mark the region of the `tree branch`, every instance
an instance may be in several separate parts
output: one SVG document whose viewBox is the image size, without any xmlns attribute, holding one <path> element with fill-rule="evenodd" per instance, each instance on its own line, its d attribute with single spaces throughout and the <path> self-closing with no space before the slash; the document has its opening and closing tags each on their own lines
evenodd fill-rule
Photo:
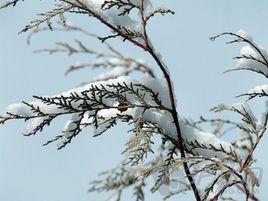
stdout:
<svg viewBox="0 0 268 201">
<path fill-rule="evenodd" d="M 185 150 L 184 149 L 182 136 L 178 118 L 178 114 L 176 109 L 175 98 L 173 90 L 172 83 L 169 73 L 167 72 L 165 67 L 155 53 L 153 49 L 149 44 L 148 39 L 146 28 L 146 20 L 144 14 L 144 0 L 142 0 L 142 5 L 141 12 L 142 20 L 144 35 L 145 44 L 146 48 L 149 53 L 153 58 L 160 68 L 163 74 L 168 85 L 169 94 L 169 98 L 171 103 L 172 114 L 176 129 L 177 133 L 177 145 L 176 145 L 180 152 L 182 158 L 186 158 Z M 184 170 L 189 181 L 197 201 L 201 201 L 201 199 L 197 188 L 193 178 L 191 174 L 190 170 L 186 161 L 184 161 L 183 164 Z"/>
</svg>

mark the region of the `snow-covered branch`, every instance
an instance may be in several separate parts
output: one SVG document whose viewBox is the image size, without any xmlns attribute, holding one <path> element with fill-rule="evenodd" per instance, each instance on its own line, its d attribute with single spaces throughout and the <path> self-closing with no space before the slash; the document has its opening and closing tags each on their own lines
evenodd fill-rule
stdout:
<svg viewBox="0 0 268 201">
<path fill-rule="evenodd" d="M 267 105 L 259 119 L 248 102 L 252 99 L 259 97 L 267 98 L 268 90 L 266 85 L 258 86 L 239 96 L 249 98 L 245 102 L 228 105 L 221 104 L 211 110 L 217 113 L 225 111 L 238 114 L 239 120 L 224 119 L 218 117 L 209 119 L 202 117 L 197 122 L 180 117 L 176 107 L 175 91 L 171 75 L 160 54 L 153 46 L 146 26 L 156 14 L 175 14 L 168 8 L 154 8 L 150 0 L 57 0 L 55 6 L 52 10 L 41 14 L 41 19 L 34 20 L 20 32 L 25 32 L 32 30 L 28 38 L 28 43 L 35 33 L 48 30 L 63 31 L 75 31 L 97 39 L 104 44 L 107 51 L 99 51 L 86 45 L 82 40 L 75 40 L 75 44 L 64 42 L 57 42 L 54 48 L 41 49 L 35 52 L 47 52 L 51 54 L 63 52 L 71 56 L 75 54 L 84 54 L 94 57 L 93 61 L 79 62 L 72 65 L 67 69 L 66 74 L 84 68 L 105 68 L 105 72 L 94 77 L 81 86 L 53 96 L 34 96 L 35 101 L 18 103 L 10 105 L 0 117 L 0 123 L 5 124 L 8 120 L 20 119 L 28 122 L 24 135 L 29 136 L 39 133 L 56 118 L 65 115 L 70 117 L 58 135 L 43 144 L 47 145 L 53 142 L 58 142 L 58 149 L 62 149 L 68 144 L 88 126 L 94 127 L 93 136 L 98 137 L 120 122 L 128 123 L 131 135 L 122 152 L 126 157 L 118 167 L 109 171 L 102 173 L 103 178 L 92 183 L 91 192 L 113 191 L 114 193 L 110 200 L 115 200 L 119 201 L 124 190 L 131 187 L 136 200 L 145 200 L 144 188 L 147 184 L 147 178 L 152 175 L 158 175 L 151 190 L 154 192 L 164 186 L 172 184 L 172 173 L 181 170 L 185 171 L 188 182 L 179 180 L 174 182 L 182 184 L 183 188 L 178 191 L 168 194 L 165 199 L 186 191 L 193 190 L 196 201 L 205 200 L 217 200 L 224 197 L 226 189 L 239 186 L 245 194 L 246 200 L 255 198 L 253 191 L 258 184 L 257 179 L 252 170 L 253 155 L 266 131 L 268 119 Z M 253 71 L 268 78 L 268 55 L 266 50 L 255 42 L 247 32 L 241 30 L 236 33 L 227 32 L 211 38 L 213 40 L 224 35 L 235 37 L 230 43 L 241 43 L 247 45 L 241 49 L 240 55 L 235 57 L 235 68 L 228 71 L 241 70 Z M 154 68 L 135 56 L 126 56 L 106 41 L 118 37 L 140 48 L 151 56 L 157 67 L 161 70 L 164 79 L 159 79 L 155 73 Z M 110 29 L 111 33 L 105 36 L 97 36 L 71 24 L 66 21 L 70 14 L 84 14 L 88 17 L 94 18 Z M 237 139 L 231 143 L 220 138 L 230 132 L 238 132 Z M 210 179 L 208 183 L 197 184 L 198 174 L 207 173 Z M 3 3 L 0 9 L 16 5 L 19 0 Z M 143 79 L 133 79 L 135 71 L 145 75 Z M 202 128 L 203 124 L 210 124 L 214 129 L 210 132 Z M 61 27 L 54 27 L 53 20 L 59 16 Z M 206 187 L 201 191 L 201 187 Z"/>
</svg>

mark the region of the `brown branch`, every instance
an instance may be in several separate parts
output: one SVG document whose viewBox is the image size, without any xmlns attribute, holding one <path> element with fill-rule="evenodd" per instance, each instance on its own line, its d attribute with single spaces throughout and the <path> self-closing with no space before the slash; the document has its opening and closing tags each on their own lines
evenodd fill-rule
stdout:
<svg viewBox="0 0 268 201">
<path fill-rule="evenodd" d="M 185 150 L 184 149 L 182 136 L 178 118 L 178 114 L 176 109 L 175 98 L 173 90 L 172 83 L 169 73 L 167 72 L 165 67 L 159 59 L 155 53 L 153 49 L 149 44 L 148 39 L 146 28 L 146 20 L 144 16 L 144 0 L 142 0 L 141 14 L 144 34 L 144 38 L 146 47 L 147 48 L 149 53 L 153 58 L 160 68 L 165 78 L 168 85 L 169 94 L 169 98 L 171 103 L 172 114 L 176 129 L 177 133 L 177 142 L 176 140 L 177 145 L 176 145 L 180 152 L 182 158 L 186 158 Z M 193 178 L 191 174 L 190 170 L 186 161 L 184 161 L 183 164 L 184 169 L 187 177 L 189 181 L 197 201 L 201 201 L 201 199 L 197 188 Z"/>
<path fill-rule="evenodd" d="M 146 51 L 147 51 L 147 47 L 144 45 L 133 39 L 128 37 L 121 31 L 116 27 L 107 21 L 99 15 L 93 11 L 87 8 L 80 0 L 76 0 L 80 5 L 75 4 L 67 0 L 62 0 L 65 2 L 77 7 L 82 10 L 86 11 L 87 12 L 109 28 L 113 31 L 117 33 L 126 40 L 139 47 Z"/>
<path fill-rule="evenodd" d="M 178 138 L 176 142 L 177 145 L 176 145 L 180 152 L 182 158 L 186 158 L 185 149 L 184 151 L 183 145 L 183 141 L 180 127 L 178 118 L 178 114 L 176 109 L 174 92 L 173 91 L 171 78 L 170 77 L 164 66 L 157 56 L 152 47 L 149 45 L 148 38 L 146 30 L 146 21 L 144 15 L 144 4 L 143 6 L 144 1 L 142 0 L 142 5 L 140 9 L 142 18 L 142 21 L 144 33 L 144 40 L 145 44 L 143 44 L 133 39 L 128 37 L 121 31 L 116 27 L 104 19 L 99 15 L 93 11 L 89 9 L 78 0 L 77 1 L 80 5 L 75 4 L 67 0 L 64 2 L 66 2 L 88 12 L 91 15 L 97 19 L 102 23 L 108 27 L 126 40 L 135 45 L 141 48 L 150 54 L 157 64 L 161 70 L 166 80 L 168 86 L 169 94 L 169 98 L 171 102 L 171 114 L 172 114 L 176 129 Z M 199 193 L 192 176 L 189 168 L 187 162 L 183 162 L 183 166 L 186 174 L 191 186 L 197 201 L 201 201 L 201 199 Z"/>
<path fill-rule="evenodd" d="M 217 194 L 212 197 L 209 201 L 216 201 L 218 200 L 220 195 L 221 195 L 229 188 L 234 186 L 238 187 L 240 183 L 243 186 L 239 189 L 244 193 L 246 197 L 246 201 L 248 201 L 250 197 L 252 199 L 256 197 L 252 194 L 250 192 L 247 186 L 247 184 L 243 178 L 243 176 L 236 172 L 233 168 L 226 166 L 229 170 L 227 172 L 233 173 L 234 175 L 238 177 L 240 181 L 233 181 L 232 183 L 228 183 L 223 186 Z M 256 201 L 255 199 L 254 201 Z"/>
<path fill-rule="evenodd" d="M 218 201 L 219 196 L 223 194 L 225 191 L 226 190 L 231 187 L 235 185 L 240 184 L 240 181 L 235 181 L 229 184 L 227 184 L 214 196 L 212 196 L 214 197 L 208 200 L 210 201 Z"/>
<path fill-rule="evenodd" d="M 254 152 L 263 136 L 266 131 L 266 127 L 268 122 L 268 114 L 266 114 L 266 115 L 263 128 L 261 130 L 260 134 L 257 133 L 257 136 L 256 141 L 254 145 L 248 154 L 245 160 L 241 166 L 239 171 L 240 173 L 242 172 L 244 168 L 246 168 L 249 163 L 250 159 L 251 159 Z"/>
<path fill-rule="evenodd" d="M 249 193 L 249 198 L 254 201 L 259 201 L 259 200 L 253 193 Z M 244 193 L 245 193 L 245 189 L 242 187 L 240 187 L 242 186 L 238 184 L 236 185 L 235 185 L 237 189 Z"/>
<path fill-rule="evenodd" d="M 178 118 L 178 114 L 176 108 L 174 97 L 174 93 L 172 87 L 172 83 L 169 75 L 166 71 L 165 68 L 161 62 L 155 54 L 153 50 L 149 47 L 149 52 L 154 59 L 157 63 L 163 73 L 168 85 L 169 94 L 169 98 L 171 102 L 172 112 L 172 114 L 176 129 L 177 133 L 177 147 L 180 151 L 181 156 L 182 158 L 186 158 L 185 150 L 184 150 L 183 146 L 183 142 L 182 135 L 180 127 Z M 197 201 L 200 201 L 201 199 L 197 188 L 191 175 L 191 174 L 190 170 L 186 161 L 184 161 L 183 164 L 185 172 L 193 190 Z"/>
</svg>

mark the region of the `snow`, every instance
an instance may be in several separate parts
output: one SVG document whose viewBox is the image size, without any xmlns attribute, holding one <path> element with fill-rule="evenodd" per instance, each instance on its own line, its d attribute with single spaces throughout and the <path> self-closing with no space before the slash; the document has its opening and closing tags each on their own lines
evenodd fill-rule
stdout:
<svg viewBox="0 0 268 201">
<path fill-rule="evenodd" d="M 249 115 L 252 121 L 253 120 L 255 123 L 257 120 L 257 119 L 253 113 L 250 107 L 247 103 L 236 103 L 232 104 L 230 107 L 229 105 L 230 110 L 234 110 L 233 109 L 237 110 L 241 113 L 247 115 Z"/>
<path fill-rule="evenodd" d="M 213 151 L 213 150 L 201 148 L 196 148 L 192 147 L 191 142 L 195 144 L 195 141 L 197 141 L 201 144 L 209 148 L 211 145 L 216 148 L 219 149 L 223 148 L 226 152 L 235 151 L 236 149 L 228 142 L 221 140 L 213 134 L 201 131 L 195 128 L 185 125 L 183 121 L 179 120 L 182 136 L 186 143 L 186 147 L 190 150 L 197 155 L 199 155 L 210 158 L 217 158 L 222 160 L 228 157 L 226 153 Z M 167 135 L 177 141 L 177 132 L 173 120 L 172 116 L 168 113 L 161 113 L 157 110 L 152 109 L 147 111 L 143 114 L 142 118 L 144 121 L 148 121 L 157 124 L 163 131 Z M 138 109 L 136 112 L 136 118 L 142 111 L 142 109 Z M 238 151 L 237 153 L 239 156 L 240 154 Z"/>
<path fill-rule="evenodd" d="M 211 145 L 217 149 L 221 149 L 221 146 L 227 152 L 231 152 L 236 149 L 228 142 L 221 140 L 216 136 L 213 134 L 206 132 L 201 131 L 195 128 L 187 126 L 181 120 L 180 124 L 181 128 L 182 136 L 187 142 L 191 142 L 195 144 L 195 140 L 196 141 L 203 146 L 210 148 Z M 193 153 L 210 158 L 217 158 L 222 160 L 228 157 L 226 153 L 213 151 L 214 150 L 199 148 L 195 148 L 190 145 L 186 145 L 188 149 L 192 150 Z"/>
<path fill-rule="evenodd" d="M 260 115 L 260 119 L 258 125 L 264 126 L 262 125 L 264 125 L 266 129 L 266 125 L 264 124 L 266 124 L 266 120 L 268 112 L 268 100 L 266 100 L 265 103 L 265 108 L 264 112 Z"/>
<path fill-rule="evenodd" d="M 117 109 L 115 108 L 111 108 L 113 109 L 105 109 L 101 110 L 98 114 L 98 117 L 100 117 L 98 121 L 98 127 L 94 129 L 93 134 L 93 136 L 97 136 L 101 134 L 102 133 L 107 130 L 107 126 L 109 126 L 114 119 L 113 118 L 117 117 L 119 115 L 132 115 L 133 111 L 132 109 L 129 109 L 123 112 L 121 112 Z M 117 118 L 115 121 L 118 122 Z"/>
<path fill-rule="evenodd" d="M 100 74 L 92 78 L 91 81 L 94 82 L 104 80 L 112 79 L 117 78 L 117 77 L 126 75 L 133 71 L 133 68 L 120 67 L 116 67 L 114 68 L 113 68 L 107 72 Z"/>
<path fill-rule="evenodd" d="M 88 90 L 96 86 L 100 88 L 103 86 L 105 86 L 107 90 L 116 92 L 116 89 L 108 85 L 120 83 L 122 85 L 126 84 L 130 85 L 130 83 L 135 84 L 142 84 L 148 87 L 153 87 L 154 93 L 158 93 L 163 105 L 170 107 L 169 99 L 167 97 L 167 93 L 166 86 L 163 80 L 151 79 L 146 78 L 138 80 L 126 76 L 122 76 L 115 79 L 111 79 L 106 81 L 102 81 L 96 82 L 64 92 L 60 94 L 53 96 L 45 96 L 48 98 L 59 98 L 54 101 L 59 103 L 58 99 L 62 99 L 62 97 L 69 99 L 74 93 L 83 98 L 83 92 L 87 91 L 87 94 L 90 98 L 91 94 Z M 10 105 L 4 112 L 3 118 L 12 119 L 14 115 L 23 118 L 31 118 L 35 119 L 27 126 L 26 132 L 32 132 L 39 124 L 40 126 L 41 121 L 46 119 L 50 116 L 55 116 L 67 113 L 70 113 L 68 108 L 59 108 L 59 106 L 54 104 L 46 104 L 39 100 L 33 102 L 29 102 L 34 108 L 38 108 L 44 115 L 35 112 L 32 108 L 27 105 L 23 103 L 18 103 Z M 103 123 L 107 119 L 114 117 L 118 114 L 126 114 L 130 115 L 132 110 L 130 109 L 124 112 L 120 112 L 118 109 L 112 108 L 110 109 L 103 109 L 98 112 L 98 116 L 103 118 L 102 127 L 101 125 L 95 133 L 99 133 L 101 129 L 108 125 L 109 122 Z M 83 100 L 79 100 L 77 101 L 71 101 L 70 104 L 73 108 L 77 110 L 76 114 L 83 111 L 80 106 Z M 124 93 L 128 101 L 133 104 L 141 104 L 141 102 L 136 99 L 135 95 L 127 93 Z M 118 100 L 104 97 L 103 102 L 107 105 L 113 107 L 118 105 Z M 91 114 L 89 110 L 84 116 L 84 117 L 81 121 L 82 124 L 86 124 L 92 122 Z M 68 134 L 71 129 L 72 125 L 74 126 L 73 122 L 74 115 L 71 121 L 66 124 L 66 128 L 64 129 L 64 133 Z M 145 97 L 147 104 L 156 105 L 154 101 L 151 96 L 147 95 Z M 87 100 L 88 104 L 90 104 L 90 100 Z M 135 90 L 139 87 L 134 86 Z"/>
<path fill-rule="evenodd" d="M 120 191 L 118 191 L 114 193 L 108 200 L 109 201 L 116 201 L 120 200 L 121 195 Z"/>
<path fill-rule="evenodd" d="M 82 97 L 82 92 L 89 90 L 92 86 L 96 86 L 101 87 L 101 85 L 107 85 L 115 83 L 122 83 L 120 84 L 133 82 L 133 83 L 137 82 L 137 81 L 129 77 L 119 77 L 119 78 L 106 81 L 102 81 L 89 84 L 76 88 L 70 90 L 54 96 L 44 96 L 42 97 L 57 98 L 65 97 L 67 98 L 71 96 L 71 94 L 75 93 Z M 29 117 L 38 116 L 29 106 L 23 103 L 16 103 L 7 107 L 7 108 L 4 113 L 3 117 L 6 118 L 10 117 L 10 113 L 13 115 L 17 115 L 23 117 Z M 65 108 L 60 108 L 56 105 L 52 104 L 48 105 L 39 100 L 38 101 L 30 102 L 28 103 L 36 108 L 38 107 L 43 113 L 48 114 L 54 114 L 52 115 L 60 114 L 66 112 Z M 73 102 L 71 103 L 72 107 L 79 110 L 79 105 L 82 103 L 78 101 L 77 102 Z"/>
<path fill-rule="evenodd" d="M 268 85 L 264 84 L 264 85 L 257 86 L 252 89 L 248 91 L 248 94 L 262 94 L 263 93 L 268 94 Z"/>
<path fill-rule="evenodd" d="M 170 72 L 168 67 L 164 61 L 163 62 L 162 56 L 160 52 L 156 52 L 156 56 L 162 65 L 163 67 L 162 71 L 166 71 L 164 72 L 166 73 L 163 72 L 165 75 L 165 73 L 170 77 Z M 172 80 L 171 81 L 171 88 L 173 93 L 174 103 L 175 101 L 175 106 L 177 105 L 177 101 L 176 94 L 174 88 L 174 84 Z M 150 41 L 149 42 L 150 46 L 153 47 Z"/>
<path fill-rule="evenodd" d="M 245 69 L 252 70 L 256 72 L 260 72 L 264 74 L 266 76 L 268 76 L 268 67 L 262 63 L 259 62 L 255 60 L 250 59 L 246 59 L 252 57 L 260 61 L 265 62 L 261 56 L 260 55 L 255 49 L 250 46 L 246 46 L 241 49 L 240 54 L 241 57 L 246 57 L 248 58 L 244 58 L 238 59 L 235 65 L 236 69 Z M 268 58 L 267 56 L 266 58 Z"/>
<path fill-rule="evenodd" d="M 253 113 L 249 105 L 247 104 L 249 103 L 233 103 L 235 104 L 227 105 L 222 104 L 212 109 L 215 112 L 220 112 L 226 110 L 237 112 L 241 113 L 239 114 L 244 114 L 246 116 L 250 115 L 248 116 L 250 117 L 252 121 L 256 122 L 257 120 L 257 119 Z"/>
<path fill-rule="evenodd" d="M 54 98 L 56 97 L 60 98 L 62 97 L 69 98 L 74 92 L 80 97 L 85 91 L 90 98 L 91 94 L 88 90 L 94 86 L 98 86 L 100 89 L 103 85 L 107 90 L 116 92 L 114 88 L 110 87 L 110 85 L 120 83 L 121 85 L 128 84 L 142 84 L 153 90 L 158 96 L 163 106 L 170 108 L 170 104 L 166 82 L 160 79 L 146 78 L 138 80 L 127 76 L 123 76 L 115 79 L 111 79 L 106 81 L 102 81 L 96 82 L 64 92 L 55 96 L 50 96 Z M 203 148 L 193 148 L 191 144 L 197 141 L 202 145 L 209 147 L 211 145 L 219 149 L 222 147 L 228 152 L 235 149 L 230 143 L 221 140 L 214 135 L 209 133 L 203 132 L 197 129 L 187 126 L 181 120 L 180 123 L 182 136 L 186 143 L 187 148 L 193 151 L 193 153 L 207 157 L 215 157 L 221 159 L 223 159 L 227 157 L 225 153 L 221 152 L 217 152 Z M 177 134 L 172 115 L 166 111 L 152 108 L 147 110 L 142 114 L 142 119 L 156 124 L 161 128 L 166 135 L 176 140 L 177 138 Z M 93 119 L 90 117 L 94 112 L 94 110 L 87 111 L 83 117 L 79 116 L 82 111 L 80 107 L 81 101 L 73 101 L 70 103 L 72 107 L 78 110 L 75 115 L 73 114 L 70 121 L 68 121 L 61 133 L 62 139 L 60 146 L 68 140 L 74 133 L 71 131 L 77 126 L 76 122 L 81 120 L 80 130 L 87 124 L 91 124 Z M 121 112 L 115 108 L 108 109 L 101 109 L 98 113 L 99 121 L 99 125 L 94 132 L 95 136 L 106 130 L 107 126 L 109 126 L 115 117 L 119 114 L 124 115 L 130 115 L 136 118 L 144 111 L 144 108 L 134 108 Z M 9 113 L 24 117 L 36 118 L 37 119 L 27 126 L 27 130 L 30 132 L 38 126 L 42 120 L 39 115 L 32 111 L 30 107 L 22 103 L 20 104 L 14 104 L 8 107 L 5 114 L 2 116 L 5 118 L 12 118 Z M 34 102 L 30 102 L 35 108 L 39 108 L 45 114 L 53 116 L 62 114 L 69 113 L 67 109 L 61 108 L 54 104 L 48 105 L 39 100 Z M 115 107 L 119 104 L 119 100 L 103 97 L 103 102 L 111 107 Z M 141 102 L 136 99 L 135 95 L 127 93 L 124 94 L 129 103 L 136 104 L 141 104 Z M 254 116 L 247 106 L 242 106 L 238 104 L 231 107 L 235 107 L 239 110 L 245 109 L 253 118 Z M 156 104 L 152 97 L 147 94 L 146 94 L 145 98 L 146 103 L 152 105 L 156 105 Z M 135 89 L 138 86 L 133 85 Z M 90 100 L 87 101 L 90 105 Z"/>
<path fill-rule="evenodd" d="M 171 105 L 169 97 L 169 92 L 167 86 L 166 80 L 162 79 L 156 79 L 149 77 L 145 79 L 142 79 L 140 82 L 140 83 L 148 87 L 154 91 L 154 92 L 158 92 L 158 98 L 162 101 L 162 105 L 168 108 L 171 108 Z M 150 102 L 151 102 L 151 98 L 149 101 L 149 99 L 145 97 L 145 101 L 146 100 Z"/>
<path fill-rule="evenodd" d="M 251 35 L 244 30 L 240 29 L 236 34 L 247 40 L 251 42 L 253 42 L 253 39 Z"/>
<path fill-rule="evenodd" d="M 235 143 L 236 146 L 242 149 L 245 149 L 250 150 L 252 147 L 249 137 L 249 134 L 247 132 L 241 131 L 240 137 L 239 138 Z"/>
<path fill-rule="evenodd" d="M 81 128 L 83 128 L 87 125 L 88 125 L 92 124 L 94 119 L 93 118 L 91 115 L 93 114 L 91 113 L 93 112 L 89 111 L 85 113 L 81 121 Z"/>
<path fill-rule="evenodd" d="M 43 124 L 43 122 L 48 120 L 51 118 L 48 116 L 46 117 L 41 117 L 32 119 L 31 122 L 28 123 L 24 132 L 23 131 L 24 135 L 30 135 L 35 133 L 35 131 L 39 126 Z"/>
<path fill-rule="evenodd" d="M 6 113 L 18 114 L 19 115 L 24 117 L 31 116 L 33 113 L 29 107 L 24 104 L 20 103 L 14 103 L 16 104 L 12 104 L 9 106 L 8 107 L 5 112 Z"/>
<path fill-rule="evenodd" d="M 240 57 L 242 58 L 238 58 L 235 64 L 235 68 L 232 70 L 249 70 L 261 73 L 267 77 L 268 77 L 268 55 L 266 49 L 254 42 L 254 41 L 250 35 L 246 31 L 242 30 L 238 31 L 236 34 L 248 40 L 247 45 L 242 48 L 240 52 Z M 246 42 L 239 38 L 237 40 L 242 42 Z"/>
<path fill-rule="evenodd" d="M 145 65 L 147 64 L 143 61 L 145 60 L 138 59 L 134 60 L 130 59 L 121 59 L 113 57 L 106 60 L 102 59 L 97 59 L 96 62 L 92 63 L 91 66 L 94 67 L 105 67 L 109 68 L 109 71 L 106 71 L 98 75 L 97 75 L 90 80 L 91 82 L 102 81 L 110 79 L 114 79 L 121 76 L 127 76 L 131 73 L 135 71 L 142 71 L 141 65 Z"/>
<path fill-rule="evenodd" d="M 119 110 L 115 108 L 110 108 L 112 109 L 105 109 L 101 110 L 98 114 L 99 117 L 106 119 L 108 119 L 118 116 L 118 114 L 123 115 L 132 115 L 132 108 L 130 108 L 127 110 L 123 112 L 120 112 Z M 116 106 L 119 104 L 114 104 L 114 106 Z"/>
<path fill-rule="evenodd" d="M 163 58 L 160 52 L 157 52 L 155 53 L 160 62 L 164 68 L 164 69 L 169 76 L 170 74 L 169 70 L 167 66 L 163 60 Z"/>
<path fill-rule="evenodd" d="M 123 12 L 124 6 L 119 9 L 115 6 L 109 9 L 102 9 L 102 6 L 105 1 L 106 0 L 81 0 L 78 2 L 80 2 L 93 12 L 99 15 L 104 19 L 115 26 L 122 26 L 128 29 L 134 30 L 137 31 L 141 31 L 141 23 L 129 17 L 128 15 L 120 16 L 118 15 Z M 145 9 L 147 9 L 151 8 L 151 4 L 149 0 L 146 0 L 144 6 L 145 4 Z M 142 1 L 138 0 L 131 0 L 132 3 L 136 5 L 140 5 Z M 72 2 L 78 5 L 80 4 L 75 0 L 72 0 Z"/>
<path fill-rule="evenodd" d="M 83 118 L 78 114 L 73 114 L 71 118 L 71 120 L 67 121 L 67 122 L 59 135 L 61 138 L 60 142 L 58 143 L 58 147 L 64 146 L 70 139 L 70 138 L 75 137 L 76 134 L 79 134 L 73 131 L 76 130 L 77 126 L 80 130 L 81 128 L 81 126 L 76 124 Z"/>
</svg>

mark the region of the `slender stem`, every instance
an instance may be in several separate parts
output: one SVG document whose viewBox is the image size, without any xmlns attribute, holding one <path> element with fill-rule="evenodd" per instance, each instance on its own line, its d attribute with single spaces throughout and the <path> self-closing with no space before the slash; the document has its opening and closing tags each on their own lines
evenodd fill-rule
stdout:
<svg viewBox="0 0 268 201">
<path fill-rule="evenodd" d="M 145 45 L 149 53 L 153 58 L 156 62 L 157 64 L 160 68 L 163 74 L 168 85 L 169 97 L 171 103 L 171 107 L 172 111 L 171 111 L 175 125 L 177 133 L 177 139 L 176 143 L 179 150 L 182 158 L 186 158 L 186 156 L 185 151 L 183 145 L 183 140 L 181 131 L 179 123 L 178 114 L 176 109 L 175 98 L 173 90 L 172 83 L 170 76 L 165 67 L 159 59 L 150 45 L 148 41 L 148 37 L 146 29 L 146 23 L 147 23 L 144 16 L 144 0 L 142 0 L 141 11 L 141 15 L 143 27 Z M 183 164 L 184 169 L 187 177 L 189 181 L 197 201 L 201 201 L 201 200 L 197 187 L 191 174 L 190 170 L 186 161 L 184 161 Z"/>
<path fill-rule="evenodd" d="M 235 185 L 240 184 L 240 182 L 238 181 L 234 181 L 233 183 L 227 184 L 214 196 L 210 199 L 208 200 L 211 201 L 218 201 L 219 196 L 223 194 L 225 191 L 226 190 L 229 188 L 230 188 Z"/>
<path fill-rule="evenodd" d="M 109 23 L 109 22 L 93 11 L 89 9 L 78 0 L 76 1 L 81 5 L 78 5 L 68 1 L 69 0 L 63 0 L 66 2 L 76 6 L 81 9 L 86 11 L 97 19 L 102 23 L 108 27 L 126 40 L 135 45 L 141 48 L 150 54 L 158 65 L 162 72 L 167 83 L 169 92 L 169 97 L 171 104 L 171 112 L 175 125 L 177 133 L 177 138 L 176 145 L 180 152 L 181 156 L 181 157 L 185 158 L 186 156 L 185 151 L 183 147 L 183 141 L 180 127 L 178 118 L 178 114 L 176 109 L 175 98 L 172 86 L 172 82 L 169 75 L 164 66 L 155 53 L 153 49 L 150 45 L 148 41 L 148 37 L 146 31 L 146 21 L 144 17 L 144 7 L 143 3 L 144 1 L 142 0 L 141 13 L 144 35 L 144 40 L 145 44 L 143 44 L 133 39 L 128 37 L 117 27 Z M 186 161 L 184 161 L 183 164 L 184 169 L 193 191 L 196 199 L 196 201 L 201 201 L 201 198 L 192 176 L 190 170 Z"/>
<path fill-rule="evenodd" d="M 247 167 L 248 164 L 250 160 L 251 159 L 254 152 L 263 136 L 266 130 L 266 128 L 268 121 L 268 115 L 267 113 L 264 123 L 263 128 L 262 128 L 260 133 L 258 134 L 257 132 L 257 137 L 256 141 L 254 145 L 248 154 L 245 160 L 241 166 L 239 172 L 241 173 L 245 167 Z"/>
<path fill-rule="evenodd" d="M 254 201 L 259 201 L 259 200 L 253 193 L 249 193 L 249 198 Z M 238 184 L 236 185 L 235 185 L 237 189 L 244 193 L 245 193 L 245 189 L 242 187 L 240 187 L 242 186 Z"/>
<path fill-rule="evenodd" d="M 172 87 L 172 83 L 169 75 L 165 69 L 165 68 L 154 52 L 150 47 L 148 51 L 149 52 L 156 62 L 161 69 L 167 82 L 168 86 L 169 94 L 169 98 L 171 102 L 172 112 L 172 114 L 176 129 L 177 133 L 177 148 L 179 149 L 181 156 L 181 157 L 185 158 L 186 156 L 185 151 L 183 147 L 183 141 L 180 127 L 179 123 L 178 116 L 175 103 L 173 90 Z M 201 199 L 196 185 L 193 178 L 192 178 L 190 170 L 186 161 L 184 161 L 183 164 L 184 169 L 188 179 L 191 185 L 193 191 L 195 195 L 195 197 L 197 201 L 201 201 Z"/>
<path fill-rule="evenodd" d="M 113 31 L 117 33 L 118 33 L 118 35 L 122 37 L 126 40 L 139 47 L 146 51 L 148 51 L 147 50 L 146 46 L 133 39 L 128 37 L 117 27 L 108 22 L 108 21 L 93 11 L 87 8 L 80 0 L 76 0 L 76 1 L 78 4 L 72 2 L 68 0 L 61 0 L 72 5 L 78 8 L 87 12 L 94 17 Z"/>
<path fill-rule="evenodd" d="M 257 137 L 256 141 L 253 147 L 248 154 L 239 171 L 241 173 L 243 170 L 248 164 L 254 152 L 262 137 L 264 133 L 263 131 L 262 135 L 258 136 Z"/>
</svg>

